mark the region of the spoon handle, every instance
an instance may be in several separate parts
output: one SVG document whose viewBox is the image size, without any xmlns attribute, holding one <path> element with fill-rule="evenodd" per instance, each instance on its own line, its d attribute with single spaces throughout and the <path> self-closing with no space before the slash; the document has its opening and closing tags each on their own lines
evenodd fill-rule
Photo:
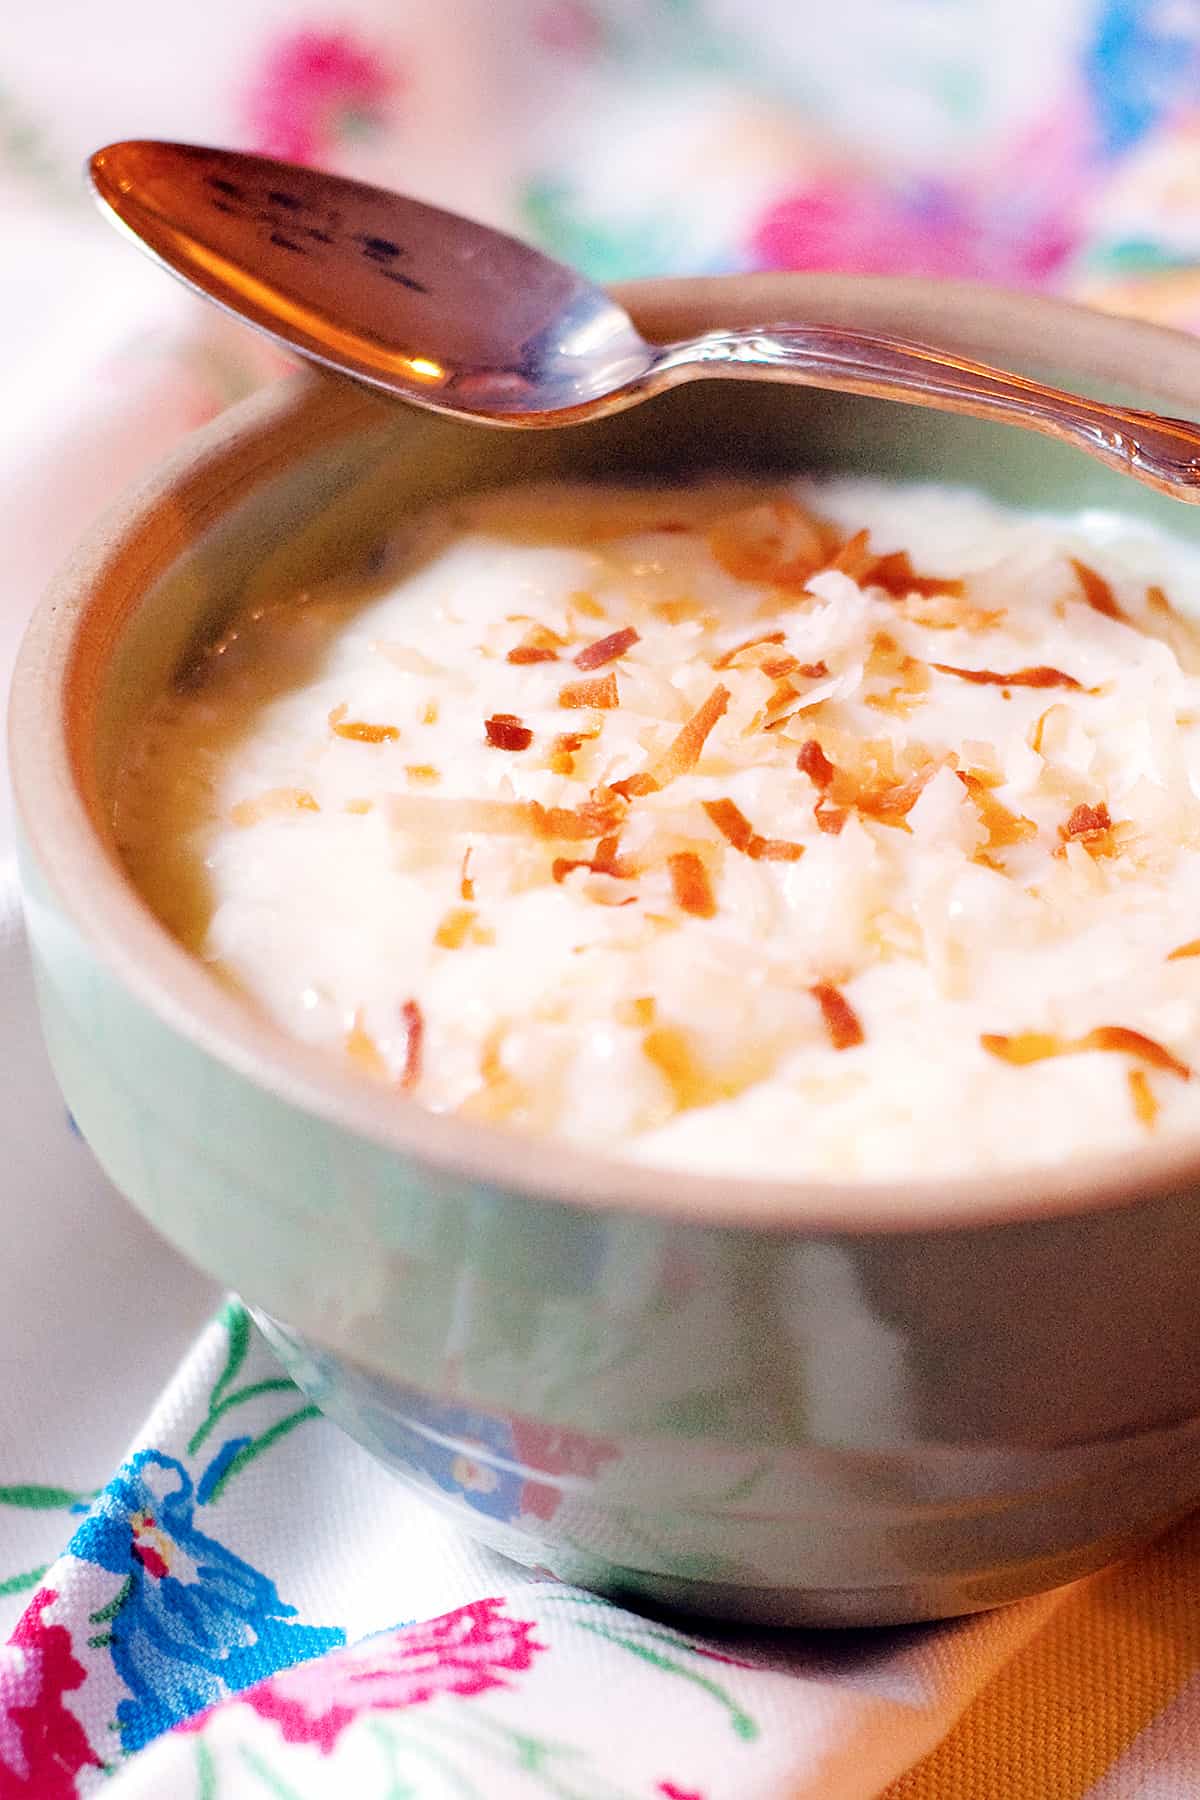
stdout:
<svg viewBox="0 0 1200 1800">
<path fill-rule="evenodd" d="M 1180 499 L 1200 504 L 1200 424 L 1089 399 L 975 362 L 951 352 L 889 336 L 835 326 L 805 325 L 713 332 L 685 343 L 667 346 L 655 362 L 657 377 L 718 374 L 792 382 L 867 395 L 1019 425 L 1070 443 L 1128 475 Z"/>
</svg>

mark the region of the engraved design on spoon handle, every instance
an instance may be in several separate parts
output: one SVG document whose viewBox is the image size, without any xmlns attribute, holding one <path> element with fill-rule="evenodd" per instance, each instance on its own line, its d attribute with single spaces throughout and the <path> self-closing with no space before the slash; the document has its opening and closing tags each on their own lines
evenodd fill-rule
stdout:
<svg viewBox="0 0 1200 1800">
<path fill-rule="evenodd" d="M 823 324 L 713 332 L 688 342 L 666 347 L 656 361 L 655 375 L 669 379 L 691 373 L 780 380 L 868 395 L 1025 426 L 1072 444 L 1122 472 L 1183 500 L 1200 504 L 1200 424 L 1085 398 L 976 362 L 952 352 L 890 336 Z"/>
</svg>

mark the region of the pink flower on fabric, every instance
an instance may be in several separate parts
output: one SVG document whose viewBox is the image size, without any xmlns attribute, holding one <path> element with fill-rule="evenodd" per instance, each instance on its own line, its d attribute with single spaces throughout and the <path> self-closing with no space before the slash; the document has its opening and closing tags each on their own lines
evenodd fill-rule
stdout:
<svg viewBox="0 0 1200 1800">
<path fill-rule="evenodd" d="M 572 55 L 583 55 L 595 52 L 602 47 L 604 34 L 602 25 L 593 7 L 580 0 L 555 0 L 554 4 L 547 5 L 535 19 L 534 28 L 536 36 L 548 49 Z"/>
<path fill-rule="evenodd" d="M 261 1715 L 276 1721 L 286 1741 L 316 1743 L 324 1753 L 331 1753 L 343 1729 L 362 1713 L 400 1709 L 426 1702 L 445 1692 L 466 1696 L 507 1685 L 504 1676 L 529 1669 L 535 1654 L 546 1648 L 533 1637 L 534 1625 L 505 1615 L 503 1600 L 488 1597 L 435 1619 L 385 1634 L 288 1669 L 238 1696 Z M 201 1724 L 203 1716 L 188 1723 L 192 1728 Z"/>
<path fill-rule="evenodd" d="M 253 150 L 290 161 L 308 164 L 328 157 L 343 141 L 380 126 L 385 103 L 402 84 L 376 53 L 360 44 L 349 33 L 302 29 L 280 38 L 266 54 L 250 87 L 247 106 Z"/>
<path fill-rule="evenodd" d="M 781 197 L 759 220 L 751 232 L 750 251 L 757 266 L 778 269 L 844 270 L 857 273 L 973 278 L 1038 285 L 1055 275 L 1073 251 L 1077 233 L 1053 210 L 1012 218 L 988 196 L 962 192 L 946 184 L 927 182 L 902 191 L 862 176 L 842 174 L 815 180 Z"/>
<path fill-rule="evenodd" d="M 85 1767 L 100 1767 L 100 1761 L 89 1744 L 80 1722 L 63 1703 L 63 1693 L 83 1686 L 85 1671 L 72 1654 L 69 1633 L 64 1625 L 47 1625 L 43 1615 L 59 1596 L 52 1588 L 37 1591 L 19 1622 L 7 1646 L 0 1648 L 0 1800 L 76 1800 L 75 1773 Z"/>
<path fill-rule="evenodd" d="M 969 158 L 948 176 L 920 176 L 888 169 L 866 170 L 839 157 L 818 174 L 779 196 L 751 227 L 747 246 L 753 262 L 764 268 L 842 270 L 861 273 L 975 278 L 1037 287 L 1062 276 L 1083 238 L 1095 185 L 1094 124 L 1085 96 L 1068 88 L 1048 113 L 1033 119 L 1023 130 Z"/>
</svg>

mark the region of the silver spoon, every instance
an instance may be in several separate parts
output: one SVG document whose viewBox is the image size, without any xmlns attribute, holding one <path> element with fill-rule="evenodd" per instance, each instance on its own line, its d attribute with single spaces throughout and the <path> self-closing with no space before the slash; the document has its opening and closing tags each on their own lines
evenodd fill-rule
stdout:
<svg viewBox="0 0 1200 1800">
<path fill-rule="evenodd" d="M 1200 426 L 1076 396 L 933 347 L 846 327 L 802 323 L 713 332 L 667 346 L 649 344 L 613 298 L 571 269 L 501 232 L 388 191 L 272 160 L 223 150 L 153 141 L 128 141 L 101 150 L 90 161 L 91 182 L 104 209 L 158 260 L 206 296 L 303 356 L 427 409 L 492 425 L 538 427 L 566 425 L 620 410 L 685 380 L 721 376 L 775 380 L 881 397 L 1013 424 L 1068 442 L 1128 475 L 1186 501 L 1200 501 Z"/>
</svg>

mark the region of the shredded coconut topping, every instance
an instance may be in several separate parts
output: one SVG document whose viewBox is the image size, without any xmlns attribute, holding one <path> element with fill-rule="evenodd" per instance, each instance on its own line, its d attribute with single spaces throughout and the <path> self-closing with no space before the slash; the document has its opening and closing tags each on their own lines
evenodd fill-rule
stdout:
<svg viewBox="0 0 1200 1800">
<path fill-rule="evenodd" d="M 198 654 L 147 718 L 118 783 L 117 839 L 134 878 L 170 930 L 280 1023 L 398 1097 L 672 1166 L 783 1176 L 878 1177 L 997 1168 L 1134 1145 L 1200 1124 L 1200 562 L 1196 551 L 1130 519 L 1020 516 L 967 493 L 839 480 L 769 487 L 710 482 L 679 489 L 529 488 L 479 496 L 406 531 L 385 582 L 355 594 L 344 584 L 259 608 Z"/>
</svg>

